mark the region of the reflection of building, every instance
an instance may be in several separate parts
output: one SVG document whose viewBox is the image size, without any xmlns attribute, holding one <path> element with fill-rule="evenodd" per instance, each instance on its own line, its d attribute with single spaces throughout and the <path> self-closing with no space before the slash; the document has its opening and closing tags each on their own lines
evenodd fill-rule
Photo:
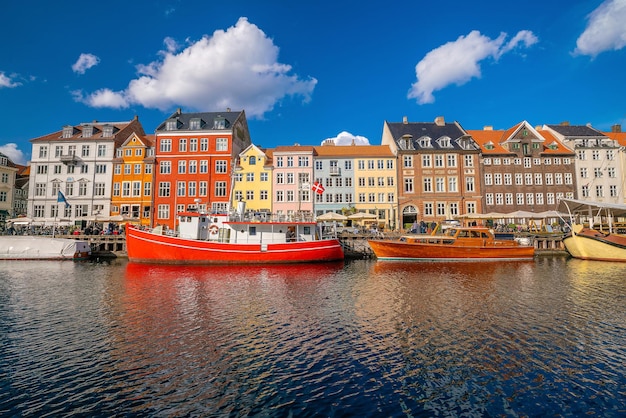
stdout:
<svg viewBox="0 0 626 418">
<path fill-rule="evenodd" d="M 251 142 L 245 112 L 233 112 L 228 109 L 224 112 L 184 113 L 179 109 L 157 127 L 155 134 L 155 147 L 156 159 L 154 189 L 153 225 L 159 224 L 171 228 L 175 228 L 175 217 L 178 212 L 201 210 L 224 212 L 230 210 L 233 167 L 235 159 Z"/>
<path fill-rule="evenodd" d="M 114 216 L 118 215 L 135 220 L 142 225 L 150 225 L 154 166 L 154 155 L 153 136 L 141 136 L 133 134 L 117 149 L 113 167 L 113 183 L 110 214 Z"/>
<path fill-rule="evenodd" d="M 481 184 L 479 174 L 479 148 L 472 138 L 457 122 L 447 124 L 442 117 L 437 117 L 434 123 L 422 122 L 408 122 L 406 116 L 401 123 L 384 122 L 382 141 L 382 145 L 388 145 L 398 158 L 398 203 L 402 226 L 406 226 L 416 220 L 435 221 L 451 218 L 464 214 L 481 213 L 482 209 L 481 198 Z"/>
<path fill-rule="evenodd" d="M 113 162 L 116 148 L 120 146 L 132 135 L 144 135 L 144 130 L 137 117 L 127 122 L 91 122 L 74 126 L 68 125 L 61 130 L 32 140 L 32 158 L 29 185 L 29 202 L 28 215 L 36 220 L 66 218 L 72 220 L 83 217 L 100 214 L 108 215 L 110 210 Z M 69 205 L 58 204 L 57 199 L 59 190 L 63 193 Z"/>
<path fill-rule="evenodd" d="M 508 213 L 519 210 L 539 212 L 554 210 L 559 197 L 573 198 L 575 193 L 574 174 L 575 155 L 548 131 L 534 128 L 525 121 L 505 130 L 494 130 L 490 127 L 480 130 L 472 130 L 468 131 L 481 148 L 483 158 L 480 169 L 482 177 L 484 213 L 493 212 Z"/>
<path fill-rule="evenodd" d="M 18 166 L 19 170 L 16 177 L 14 192 L 13 213 L 13 217 L 27 214 L 28 204 L 28 193 L 30 170 L 30 166 Z"/>
<path fill-rule="evenodd" d="M 237 202 L 245 201 L 247 210 L 271 213 L 272 209 L 272 152 L 265 150 L 259 148 L 252 143 L 250 146 L 240 153 L 235 169 L 234 177 L 233 196 L 232 206 L 237 208 Z"/>
</svg>

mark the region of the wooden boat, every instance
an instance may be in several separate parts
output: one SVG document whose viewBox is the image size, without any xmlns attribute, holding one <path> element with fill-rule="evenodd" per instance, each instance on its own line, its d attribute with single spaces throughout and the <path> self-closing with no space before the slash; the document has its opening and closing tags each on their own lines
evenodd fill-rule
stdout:
<svg viewBox="0 0 626 418">
<path fill-rule="evenodd" d="M 88 259 L 91 255 L 91 248 L 88 241 L 61 238 L 57 238 L 49 236 L 0 236 L 0 260 L 81 260 Z"/>
<path fill-rule="evenodd" d="M 244 219 L 240 216 L 233 217 L 222 214 L 207 214 L 190 212 L 178 214 L 179 231 L 176 235 L 167 233 L 158 228 L 149 231 L 130 226 L 126 229 L 126 245 L 129 260 L 133 262 L 176 264 L 232 264 L 255 263 L 308 263 L 344 260 L 343 248 L 336 236 L 323 236 L 316 223 L 306 221 L 292 222 L 255 219 Z"/>
<path fill-rule="evenodd" d="M 393 241 L 387 240 L 368 240 L 370 246 L 379 260 L 405 260 L 428 261 L 464 261 L 517 260 L 532 259 L 534 255 L 534 247 L 530 245 L 522 245 L 514 240 L 496 240 L 490 229 L 483 227 L 449 227 L 442 234 L 420 235 L 411 235 L 403 236 L 398 240 Z"/>
<path fill-rule="evenodd" d="M 572 231 L 564 237 L 563 242 L 566 249 L 573 257 L 588 260 L 611 261 L 626 262 L 626 229 L 615 222 L 617 217 L 626 217 L 626 205 L 568 199 L 561 199 L 559 203 L 559 211 L 568 214 L 570 218 L 569 223 Z"/>
</svg>

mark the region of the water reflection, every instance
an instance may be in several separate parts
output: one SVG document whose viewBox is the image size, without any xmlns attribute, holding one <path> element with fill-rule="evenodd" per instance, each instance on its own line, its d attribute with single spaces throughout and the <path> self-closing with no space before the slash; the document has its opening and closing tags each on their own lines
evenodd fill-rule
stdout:
<svg viewBox="0 0 626 418">
<path fill-rule="evenodd" d="M 291 416 L 575 415 L 623 416 L 626 365 L 626 264 L 587 262 L 556 257 L 526 262 L 482 263 L 403 263 L 366 261 L 332 264 L 261 266 L 171 266 L 124 263 L 107 266 L 84 263 L 2 264 L 0 271 L 0 411 L 7 415 L 54 415 Z"/>
</svg>

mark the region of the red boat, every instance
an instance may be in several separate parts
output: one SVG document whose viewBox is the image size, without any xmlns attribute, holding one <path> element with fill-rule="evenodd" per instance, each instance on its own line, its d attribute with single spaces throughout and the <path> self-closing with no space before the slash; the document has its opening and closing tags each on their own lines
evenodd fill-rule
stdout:
<svg viewBox="0 0 626 418">
<path fill-rule="evenodd" d="M 232 264 L 255 263 L 306 263 L 335 261 L 344 259 L 343 249 L 337 237 L 324 237 L 315 222 L 279 222 L 254 219 L 232 221 L 228 215 L 213 215 L 190 212 L 179 214 L 179 233 L 172 234 L 157 228 L 150 231 L 129 226 L 126 232 L 126 245 L 129 260 L 133 262 L 175 264 Z"/>
<path fill-rule="evenodd" d="M 514 240 L 497 240 L 488 228 L 476 227 L 459 227 L 448 228 L 443 234 L 429 235 L 415 235 L 403 236 L 398 241 L 380 240 L 368 240 L 369 244 L 378 259 L 383 260 L 461 261 L 484 260 L 515 260 L 534 259 L 534 247 L 530 245 L 522 245 Z"/>
</svg>

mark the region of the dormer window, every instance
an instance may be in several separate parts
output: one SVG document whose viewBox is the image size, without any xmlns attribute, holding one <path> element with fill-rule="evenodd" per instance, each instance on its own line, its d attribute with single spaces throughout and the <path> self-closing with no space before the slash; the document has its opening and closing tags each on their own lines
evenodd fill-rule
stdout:
<svg viewBox="0 0 626 418">
<path fill-rule="evenodd" d="M 178 129 L 178 120 L 176 119 L 170 119 L 166 121 L 166 124 L 165 129 L 168 131 L 174 131 Z"/>
<path fill-rule="evenodd" d="M 556 150 L 558 149 L 558 145 L 554 142 L 553 142 L 548 145 L 548 148 L 552 150 Z"/>
<path fill-rule="evenodd" d="M 254 156 L 250 156 L 249 161 L 249 165 L 256 165 L 256 157 Z"/>
<path fill-rule="evenodd" d="M 491 142 L 485 144 L 485 149 L 489 150 L 493 150 L 495 148 L 493 143 Z"/>
<path fill-rule="evenodd" d="M 93 125 L 83 125 L 82 132 L 82 137 L 87 138 L 92 137 L 93 135 Z"/>
<path fill-rule="evenodd" d="M 440 137 L 438 141 L 440 147 L 443 148 L 450 148 L 451 146 L 451 141 L 449 137 Z"/>
<path fill-rule="evenodd" d="M 194 118 L 190 120 L 189 125 L 189 129 L 192 130 L 199 130 L 202 128 L 203 124 L 203 123 L 202 119 L 198 118 Z"/>
<path fill-rule="evenodd" d="M 420 138 L 418 143 L 421 148 L 431 148 L 432 146 L 430 137 L 423 137 L 421 138 Z"/>
<path fill-rule="evenodd" d="M 223 117 L 216 117 L 214 120 L 213 129 L 226 129 L 227 122 L 225 118 Z"/>
<path fill-rule="evenodd" d="M 71 138 L 73 134 L 74 130 L 73 126 L 65 126 L 63 129 L 62 139 L 63 138 Z"/>
<path fill-rule="evenodd" d="M 111 125 L 107 125 L 103 126 L 103 137 L 112 137 L 113 135 L 113 131 L 114 127 Z"/>
</svg>

